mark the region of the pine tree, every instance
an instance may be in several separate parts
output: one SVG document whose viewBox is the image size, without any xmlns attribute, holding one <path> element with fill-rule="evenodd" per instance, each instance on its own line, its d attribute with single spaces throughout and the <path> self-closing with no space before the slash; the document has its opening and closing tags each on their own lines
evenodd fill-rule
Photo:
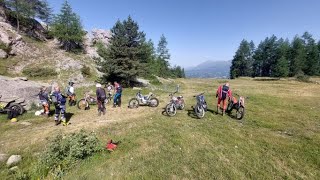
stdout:
<svg viewBox="0 0 320 180">
<path fill-rule="evenodd" d="M 288 55 L 290 47 L 290 44 L 288 40 L 285 40 L 285 42 L 282 38 L 278 40 L 277 45 L 278 43 L 277 55 L 274 63 L 272 64 L 271 69 L 271 76 L 274 77 L 287 77 L 289 74 L 289 68 Z"/>
<path fill-rule="evenodd" d="M 169 62 L 170 58 L 169 50 L 167 47 L 168 43 L 163 33 L 158 44 L 157 51 L 157 64 L 159 68 L 158 71 L 158 75 L 162 77 L 168 77 L 170 74 L 169 69 L 170 71 L 170 66 Z"/>
<path fill-rule="evenodd" d="M 139 27 L 137 23 L 129 16 L 127 20 L 122 21 L 117 21 L 111 30 L 112 36 L 110 39 L 110 45 L 104 50 L 99 50 L 99 55 L 105 58 L 98 63 L 100 67 L 99 70 L 104 73 L 103 79 L 111 81 L 116 80 L 130 85 L 130 82 L 134 81 L 141 72 L 141 63 L 145 63 L 150 60 L 145 59 L 150 57 L 145 52 L 151 53 L 152 49 L 151 44 L 146 45 L 145 38 L 145 34 L 139 31 Z"/>
<path fill-rule="evenodd" d="M 290 54 L 289 58 L 290 68 L 290 76 L 295 76 L 305 68 L 306 56 L 304 44 L 303 40 L 300 37 L 296 36 L 295 36 L 291 44 Z"/>
<path fill-rule="evenodd" d="M 79 16 L 73 12 L 71 7 L 67 0 L 65 1 L 61 9 L 60 14 L 57 15 L 54 19 L 54 21 L 52 27 L 52 34 L 58 39 L 60 43 L 62 48 L 67 51 L 73 51 L 82 47 L 83 38 L 85 34 L 82 27 Z"/>
<path fill-rule="evenodd" d="M 51 25 L 53 20 L 53 9 L 52 9 L 47 1 L 48 0 L 44 0 L 42 1 L 38 1 L 37 6 L 35 7 L 37 11 L 37 17 L 43 21 L 45 24 L 46 22 L 46 26 L 47 32 L 49 29 L 49 25 Z"/>
<path fill-rule="evenodd" d="M 17 30 L 19 33 L 20 29 L 20 23 L 21 21 L 35 16 L 36 12 L 34 9 L 35 9 L 35 2 L 31 1 L 30 3 L 28 0 L 6 0 L 5 2 L 7 6 L 11 8 L 13 11 L 15 15 L 16 21 Z"/>
<path fill-rule="evenodd" d="M 240 76 L 251 76 L 252 74 L 253 53 L 254 51 L 254 44 L 251 40 L 250 44 L 248 41 L 244 40 L 243 39 L 232 61 L 232 64 L 230 70 L 230 78 L 232 79 L 236 78 Z"/>
<path fill-rule="evenodd" d="M 303 69 L 304 73 L 311 76 L 318 74 L 319 70 L 319 52 L 315 39 L 313 39 L 312 35 L 307 32 L 305 32 L 302 37 L 305 42 L 305 52 L 306 54 L 305 65 Z"/>
</svg>

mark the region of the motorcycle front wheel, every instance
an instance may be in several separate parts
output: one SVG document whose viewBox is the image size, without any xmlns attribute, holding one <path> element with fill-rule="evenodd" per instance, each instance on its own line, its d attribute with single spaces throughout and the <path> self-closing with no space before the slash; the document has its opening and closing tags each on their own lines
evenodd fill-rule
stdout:
<svg viewBox="0 0 320 180">
<path fill-rule="evenodd" d="M 78 109 L 83 110 L 87 109 L 85 108 L 89 106 L 88 102 L 84 99 L 80 99 L 77 104 Z"/>
<path fill-rule="evenodd" d="M 139 103 L 138 99 L 134 98 L 132 98 L 129 102 L 129 103 L 128 107 L 132 109 L 133 108 L 138 108 L 139 107 Z"/>
<path fill-rule="evenodd" d="M 157 107 L 159 104 L 159 100 L 156 98 L 151 98 L 150 101 L 149 106 L 152 107 Z"/>
<path fill-rule="evenodd" d="M 205 111 L 203 107 L 199 105 L 196 105 L 194 109 L 196 116 L 201 119 L 202 118 L 204 117 L 205 113 Z"/>
<path fill-rule="evenodd" d="M 168 103 L 170 104 L 167 104 L 166 109 L 165 108 L 167 115 L 171 117 L 176 115 L 177 111 L 177 110 L 176 106 L 172 103 Z"/>
</svg>

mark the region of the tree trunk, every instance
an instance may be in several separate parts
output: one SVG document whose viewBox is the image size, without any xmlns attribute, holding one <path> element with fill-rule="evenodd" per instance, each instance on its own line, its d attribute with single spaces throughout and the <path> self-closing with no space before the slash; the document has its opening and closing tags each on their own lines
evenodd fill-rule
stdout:
<svg viewBox="0 0 320 180">
<path fill-rule="evenodd" d="M 17 18 L 17 31 L 19 34 L 20 30 L 20 24 L 18 16 L 18 14 L 16 18 Z"/>
</svg>

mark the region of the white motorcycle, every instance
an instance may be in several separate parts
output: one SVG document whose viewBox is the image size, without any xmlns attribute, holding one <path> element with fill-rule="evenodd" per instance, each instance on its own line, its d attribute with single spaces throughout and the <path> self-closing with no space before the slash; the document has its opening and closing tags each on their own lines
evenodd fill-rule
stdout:
<svg viewBox="0 0 320 180">
<path fill-rule="evenodd" d="M 140 91 L 136 94 L 136 97 L 131 99 L 129 102 L 129 106 L 127 107 L 132 108 L 137 108 L 142 105 L 144 105 L 152 107 L 157 107 L 159 105 L 159 101 L 155 96 L 154 94 L 150 92 L 147 96 L 143 96 Z"/>
</svg>

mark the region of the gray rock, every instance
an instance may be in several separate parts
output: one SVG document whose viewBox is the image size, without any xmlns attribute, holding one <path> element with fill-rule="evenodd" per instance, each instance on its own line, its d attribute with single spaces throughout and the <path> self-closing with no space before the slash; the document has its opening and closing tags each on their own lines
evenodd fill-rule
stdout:
<svg viewBox="0 0 320 180">
<path fill-rule="evenodd" d="M 20 163 L 22 159 L 21 155 L 11 155 L 7 161 L 7 163 L 6 163 L 8 167 L 11 167 L 19 163 L 19 161 Z"/>
<path fill-rule="evenodd" d="M 0 49 L 0 59 L 5 59 L 9 56 L 8 55 L 4 50 Z"/>
<path fill-rule="evenodd" d="M 49 87 L 49 84 L 42 84 L 32 81 L 19 80 L 21 79 L 19 78 L 11 78 L 3 76 L 0 76 L 0 85 L 1 83 L 0 94 L 1 94 L 3 99 L 8 99 L 12 98 L 13 99 L 17 98 L 24 99 L 25 107 L 26 110 L 29 110 L 32 104 L 35 103 L 35 104 L 39 103 L 39 100 L 37 95 L 41 86 L 45 86 Z"/>
<path fill-rule="evenodd" d="M 2 163 L 6 162 L 9 156 L 8 154 L 0 154 L 0 163 Z"/>
<path fill-rule="evenodd" d="M 18 171 L 19 170 L 18 166 L 15 166 L 9 169 L 11 171 Z"/>
</svg>

